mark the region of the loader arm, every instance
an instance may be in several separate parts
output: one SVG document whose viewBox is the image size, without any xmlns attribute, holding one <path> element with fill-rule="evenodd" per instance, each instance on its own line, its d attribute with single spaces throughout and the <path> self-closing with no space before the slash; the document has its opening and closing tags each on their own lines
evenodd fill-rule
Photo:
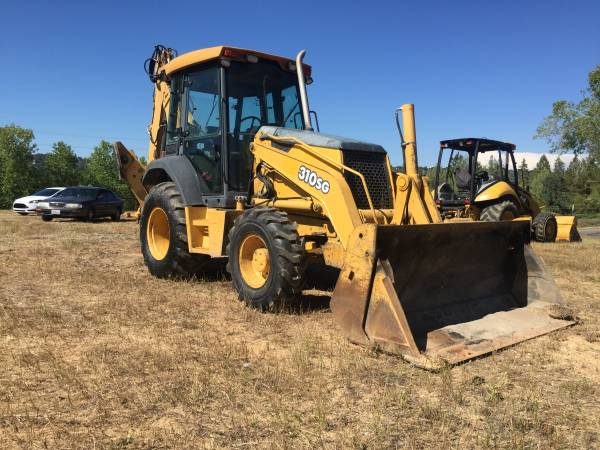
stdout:
<svg viewBox="0 0 600 450">
<path fill-rule="evenodd" d="M 266 164 L 266 170 L 281 181 L 276 183 L 277 195 L 267 203 L 286 209 L 294 209 L 312 214 L 316 212 L 324 219 L 330 220 L 344 249 L 353 230 L 366 221 L 356 205 L 352 193 L 341 171 L 346 170 L 357 175 L 360 179 L 368 196 L 372 217 L 377 217 L 372 200 L 369 195 L 364 176 L 342 163 L 339 152 L 331 149 L 311 146 L 292 136 L 281 137 L 259 132 L 252 145 L 255 162 L 255 170 L 262 164 Z M 259 191 L 262 183 L 255 185 L 255 191 Z M 314 174 L 315 183 L 311 184 L 311 174 Z M 266 203 L 257 197 L 256 203 Z M 292 200 L 299 206 L 292 208 Z M 304 199 L 304 203 L 297 201 Z"/>
<path fill-rule="evenodd" d="M 408 173 L 391 173 L 387 160 L 388 174 L 393 190 L 394 205 L 392 209 L 384 211 L 375 208 L 365 178 L 362 174 L 343 163 L 343 152 L 310 145 L 293 136 L 276 136 L 267 132 L 259 132 L 252 146 L 255 159 L 255 169 L 265 163 L 269 171 L 277 173 L 284 181 L 283 196 L 299 196 L 306 199 L 306 209 L 319 212 L 331 222 L 343 247 L 347 249 L 347 244 L 351 234 L 360 224 L 371 222 L 381 224 L 393 224 L 400 225 L 441 223 L 441 218 L 430 191 L 427 177 L 420 176 L 417 171 L 414 112 L 413 105 L 403 105 L 403 123 L 407 142 L 402 145 Z M 352 192 L 344 176 L 344 172 L 351 173 L 359 178 L 367 198 L 369 209 L 364 211 L 357 208 Z M 272 201 L 274 206 L 285 207 L 285 199 L 279 198 L 278 192 L 278 198 Z M 305 182 L 311 177 L 315 178 L 315 183 Z M 322 183 L 327 183 L 328 189 L 322 190 Z"/>
</svg>

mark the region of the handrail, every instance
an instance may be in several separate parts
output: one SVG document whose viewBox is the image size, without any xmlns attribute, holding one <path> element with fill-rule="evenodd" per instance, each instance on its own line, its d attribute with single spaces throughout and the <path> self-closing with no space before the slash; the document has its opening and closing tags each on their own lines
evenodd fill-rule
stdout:
<svg viewBox="0 0 600 450">
<path fill-rule="evenodd" d="M 268 139 L 276 142 L 281 141 L 291 141 L 298 145 L 312 155 L 325 160 L 331 164 L 349 172 L 359 177 L 361 181 L 366 194 L 370 209 L 373 217 L 376 223 L 379 223 L 376 217 L 375 210 L 364 176 L 359 172 L 345 165 L 314 151 L 309 145 L 298 139 L 292 136 L 287 136 L 281 137 L 272 135 L 264 132 L 258 139 L 264 140 Z"/>
</svg>

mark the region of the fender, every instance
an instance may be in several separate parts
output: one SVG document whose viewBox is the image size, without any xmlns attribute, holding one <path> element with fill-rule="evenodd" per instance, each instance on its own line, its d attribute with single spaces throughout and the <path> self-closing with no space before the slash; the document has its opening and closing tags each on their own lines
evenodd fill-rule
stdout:
<svg viewBox="0 0 600 450">
<path fill-rule="evenodd" d="M 475 198 L 474 203 L 482 203 L 486 202 L 495 201 L 504 197 L 511 197 L 518 200 L 518 196 L 514 189 L 511 185 L 504 181 L 498 181 L 487 186 L 481 191 L 477 194 Z M 520 206 L 520 202 L 517 205 L 518 208 Z"/>
<path fill-rule="evenodd" d="M 203 195 L 209 192 L 205 182 L 199 177 L 197 172 L 190 160 L 185 155 L 174 155 L 152 160 L 147 167 L 141 183 L 149 190 L 153 186 L 159 183 L 167 181 L 173 181 L 181 194 L 185 206 L 203 205 Z"/>
</svg>

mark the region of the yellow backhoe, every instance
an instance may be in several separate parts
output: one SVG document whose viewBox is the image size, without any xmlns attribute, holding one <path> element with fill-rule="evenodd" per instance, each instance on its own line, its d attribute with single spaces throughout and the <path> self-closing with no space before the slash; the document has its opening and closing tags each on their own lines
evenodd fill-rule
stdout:
<svg viewBox="0 0 600 450">
<path fill-rule="evenodd" d="M 259 309 L 275 309 L 301 296 L 307 264 L 323 263 L 341 270 L 330 301 L 334 319 L 343 333 L 354 343 L 378 346 L 423 367 L 457 363 L 572 324 L 572 320 L 549 273 L 529 246 L 529 221 L 443 223 L 425 177 L 418 176 L 414 110 L 411 104 L 401 106 L 404 134 L 402 145 L 406 174 L 392 171 L 387 153 L 381 146 L 313 131 L 306 86 L 311 80 L 311 67 L 303 63 L 304 50 L 294 60 L 251 50 L 222 46 L 199 50 L 179 56 L 172 50 L 158 45 L 145 67 L 155 89 L 147 168 L 135 191 L 145 195 L 140 218 L 140 240 L 144 260 L 153 276 L 180 277 L 200 273 L 211 259 L 226 259 L 232 282 L 242 301 Z"/>
<path fill-rule="evenodd" d="M 451 219 L 458 218 L 469 218 L 473 220 L 491 221 L 510 220 L 517 218 L 529 218 L 532 222 L 531 231 L 533 239 L 540 242 L 568 242 L 581 240 L 577 227 L 577 218 L 573 215 L 561 215 L 542 210 L 543 203 L 531 193 L 524 179 L 519 180 L 518 172 L 514 154 L 516 146 L 511 143 L 482 138 L 461 138 L 441 141 L 434 183 L 434 197 L 443 217 Z M 489 160 L 490 155 L 494 163 L 487 171 L 479 161 Z"/>
</svg>

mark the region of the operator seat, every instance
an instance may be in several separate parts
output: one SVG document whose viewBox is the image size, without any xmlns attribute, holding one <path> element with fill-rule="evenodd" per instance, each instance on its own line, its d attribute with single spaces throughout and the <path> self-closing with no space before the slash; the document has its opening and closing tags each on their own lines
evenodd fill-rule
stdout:
<svg viewBox="0 0 600 450">
<path fill-rule="evenodd" d="M 466 191 L 470 190 L 471 180 L 471 175 L 467 169 L 463 167 L 459 167 L 454 170 L 454 177 L 455 183 L 459 191 Z"/>
</svg>

